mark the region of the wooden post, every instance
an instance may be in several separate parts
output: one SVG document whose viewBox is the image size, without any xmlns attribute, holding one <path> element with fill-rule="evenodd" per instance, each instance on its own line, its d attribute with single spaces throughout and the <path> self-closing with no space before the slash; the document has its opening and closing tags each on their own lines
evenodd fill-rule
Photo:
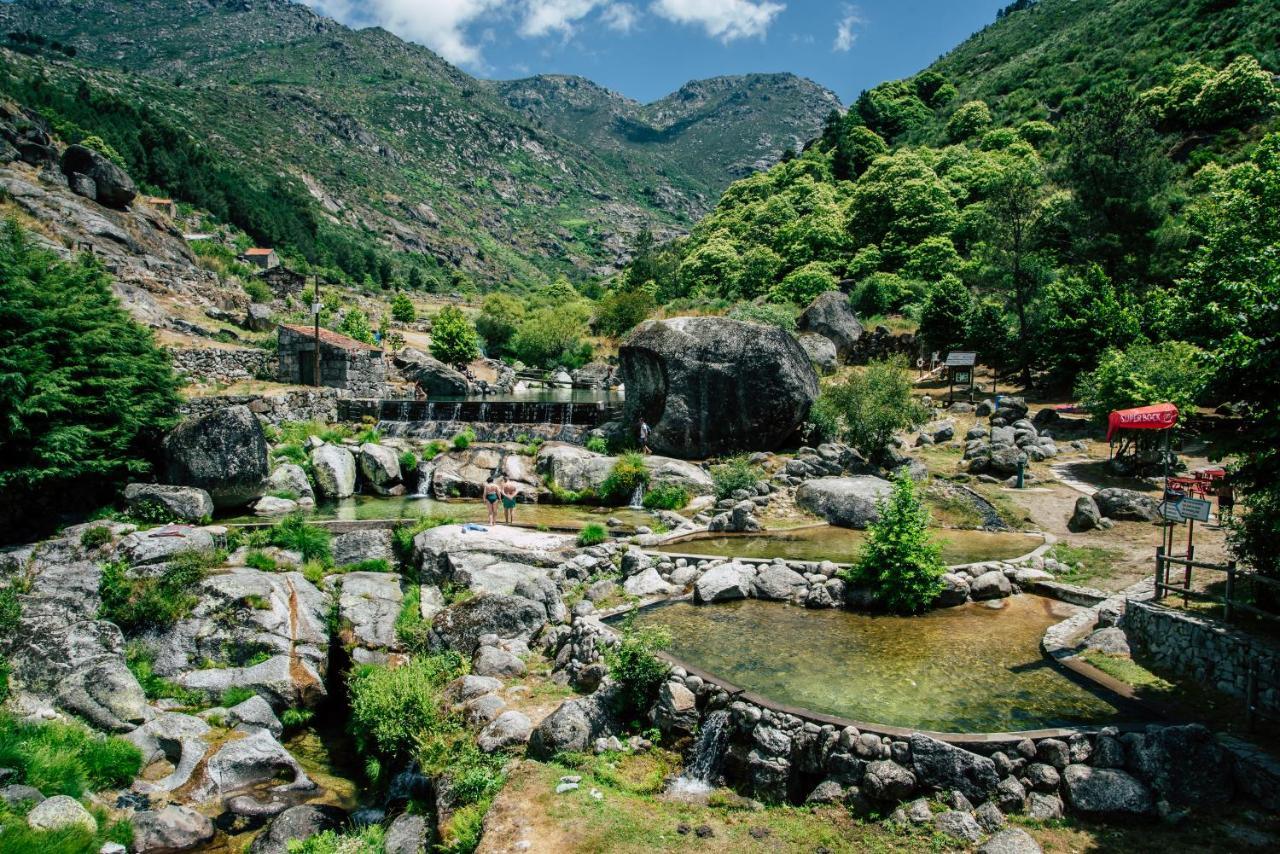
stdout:
<svg viewBox="0 0 1280 854">
<path fill-rule="evenodd" d="M 1165 572 L 1165 564 L 1164 560 L 1165 548 L 1163 544 L 1156 549 L 1156 581 L 1155 600 L 1158 601 L 1162 600 L 1164 596 Z"/>
<path fill-rule="evenodd" d="M 1183 593 L 1183 606 L 1185 609 L 1188 605 L 1188 598 L 1187 593 L 1190 589 L 1192 580 L 1192 562 L 1194 559 L 1194 547 L 1189 545 L 1186 557 L 1187 562 L 1185 565 Z"/>
<path fill-rule="evenodd" d="M 1227 572 L 1227 577 L 1224 600 L 1224 618 L 1225 622 L 1230 623 L 1233 618 L 1233 606 L 1236 564 L 1234 560 L 1228 562 L 1226 570 Z"/>
</svg>

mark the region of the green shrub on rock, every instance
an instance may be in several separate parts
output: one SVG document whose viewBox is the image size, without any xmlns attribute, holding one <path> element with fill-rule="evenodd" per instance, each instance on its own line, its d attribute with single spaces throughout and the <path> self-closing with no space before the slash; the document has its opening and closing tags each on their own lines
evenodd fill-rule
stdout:
<svg viewBox="0 0 1280 854">
<path fill-rule="evenodd" d="M 637 488 L 646 487 L 650 480 L 651 474 L 645 462 L 643 455 L 636 452 L 629 452 L 619 457 L 601 486 L 601 497 L 607 504 L 620 504 L 630 501 Z"/>
<path fill-rule="evenodd" d="M 328 562 L 331 558 L 330 534 L 327 530 L 317 525 L 310 525 L 299 515 L 291 515 L 282 520 L 270 529 L 269 541 L 271 545 L 300 553 L 305 561 L 318 560 Z"/>
<path fill-rule="evenodd" d="M 351 730 L 361 754 L 387 766 L 410 757 L 421 736 L 454 725 L 443 708 L 442 686 L 467 670 L 463 658 L 454 651 L 433 656 L 420 656 L 399 667 L 363 666 L 354 671 L 349 682 L 351 706 Z"/>
<path fill-rule="evenodd" d="M 82 724 L 53 722 L 27 723 L 6 714 L 0 714 L 0 766 L 17 771 L 16 782 L 37 788 L 47 797 L 61 794 L 80 799 L 86 792 L 116 789 L 129 785 L 141 769 L 142 755 L 135 746 L 121 738 L 94 733 Z"/>
<path fill-rule="evenodd" d="M 657 510 L 679 510 L 688 504 L 690 496 L 684 488 L 674 484 L 664 483 L 656 485 L 645 494 L 642 503 L 646 509 Z"/>
<path fill-rule="evenodd" d="M 867 540 L 854 567 L 844 575 L 848 583 L 869 588 L 880 605 L 893 612 L 905 614 L 919 613 L 929 607 L 942 589 L 941 577 L 946 571 L 939 546 L 931 540 L 928 528 L 930 519 L 928 511 L 917 494 L 915 484 L 905 472 L 895 479 L 893 494 L 879 506 L 880 519 L 870 526 Z"/>
<path fill-rule="evenodd" d="M 761 480 L 762 474 L 759 468 L 751 464 L 748 457 L 743 454 L 728 458 L 719 464 L 712 466 L 710 472 L 715 488 L 716 498 L 722 500 L 728 498 L 735 492 L 742 490 L 754 492 L 756 483 Z"/>
<path fill-rule="evenodd" d="M 670 646 L 671 638 L 669 631 L 661 626 L 636 626 L 630 618 L 624 625 L 619 642 L 605 651 L 605 661 L 611 676 L 618 686 L 616 711 L 620 714 L 631 719 L 643 717 L 656 699 L 658 691 L 671 666 L 657 656 L 658 652 Z"/>
<path fill-rule="evenodd" d="M 600 436 L 592 436 L 587 439 L 585 445 L 586 449 L 594 453 L 605 454 L 608 452 L 608 445 L 606 440 Z"/>
<path fill-rule="evenodd" d="M 198 601 L 196 589 L 210 569 L 221 563 L 223 556 L 217 552 L 187 552 L 176 555 L 159 575 L 142 576 L 131 574 L 127 564 L 119 561 L 104 565 L 99 585 L 101 604 L 98 617 L 114 623 L 127 635 L 147 629 L 168 627 L 189 614 Z"/>
<path fill-rule="evenodd" d="M 608 538 L 608 534 L 604 526 L 598 523 L 588 523 L 581 530 L 577 539 L 578 545 L 583 547 L 587 547 L 599 544 L 605 542 Z"/>
</svg>

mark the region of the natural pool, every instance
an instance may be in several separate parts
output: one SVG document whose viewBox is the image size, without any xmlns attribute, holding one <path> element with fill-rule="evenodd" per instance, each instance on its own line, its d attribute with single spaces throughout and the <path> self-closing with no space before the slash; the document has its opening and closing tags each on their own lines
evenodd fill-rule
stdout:
<svg viewBox="0 0 1280 854">
<path fill-rule="evenodd" d="M 830 560 L 839 563 L 853 562 L 867 535 L 865 531 L 821 525 L 797 529 L 745 535 L 697 537 L 659 547 L 661 551 L 680 554 L 718 555 L 748 558 L 771 559 L 780 557 L 791 560 L 814 561 Z M 941 544 L 944 563 L 952 565 L 992 560 L 1005 560 L 1027 554 L 1043 543 L 1042 537 L 1021 533 L 950 529 L 935 529 L 933 538 Z"/>
<path fill-rule="evenodd" d="M 997 732 L 1116 722 L 1125 716 L 1111 701 L 1068 678 L 1042 655 L 1038 645 L 1045 629 L 1074 612 L 1074 607 L 1035 596 L 1021 595 L 1006 600 L 999 611 L 977 604 L 937 610 L 915 617 L 873 615 L 837 610 L 814 610 L 755 600 L 708 606 L 679 602 L 640 611 L 636 624 L 667 626 L 672 636 L 671 654 L 738 686 L 784 704 L 861 721 L 941 732 Z"/>
<path fill-rule="evenodd" d="M 360 496 L 338 501 L 318 503 L 316 507 L 302 514 L 310 520 L 340 520 L 344 521 L 401 519 L 412 520 L 425 516 L 450 517 L 462 522 L 483 522 L 487 520 L 487 508 L 480 499 L 469 501 L 440 501 L 428 498 Z M 555 528 L 578 529 L 590 522 L 602 524 L 610 517 L 630 526 L 655 524 L 655 517 L 647 511 L 635 511 L 624 508 L 596 508 L 579 506 L 519 503 L 513 515 L 517 524 Z M 270 517 L 245 515 L 218 521 L 233 523 L 260 523 L 273 521 Z"/>
</svg>

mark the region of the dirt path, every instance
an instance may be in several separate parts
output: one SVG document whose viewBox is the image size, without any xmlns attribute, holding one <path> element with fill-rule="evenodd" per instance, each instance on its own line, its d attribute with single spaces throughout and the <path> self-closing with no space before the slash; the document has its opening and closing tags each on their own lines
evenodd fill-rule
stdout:
<svg viewBox="0 0 1280 854">
<path fill-rule="evenodd" d="M 549 817 L 548 810 L 540 803 L 547 793 L 534 764 L 520 761 L 511 771 L 506 784 L 485 817 L 483 837 L 476 854 L 539 854 L 543 852 L 569 852 L 575 850 L 573 840 L 558 823 Z"/>
</svg>

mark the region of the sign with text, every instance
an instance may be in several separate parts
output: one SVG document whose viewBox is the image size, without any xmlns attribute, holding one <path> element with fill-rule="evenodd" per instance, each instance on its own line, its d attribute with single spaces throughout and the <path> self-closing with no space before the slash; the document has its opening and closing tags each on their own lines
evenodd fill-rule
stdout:
<svg viewBox="0 0 1280 854">
<path fill-rule="evenodd" d="M 1211 503 L 1207 500 L 1185 497 L 1178 502 L 1178 510 L 1185 519 L 1205 522 L 1209 522 Z"/>
<path fill-rule="evenodd" d="M 1181 513 L 1179 505 L 1179 501 L 1166 499 L 1158 505 L 1158 509 L 1162 518 L 1168 521 L 1177 522 L 1185 521 L 1185 517 Z"/>
</svg>

